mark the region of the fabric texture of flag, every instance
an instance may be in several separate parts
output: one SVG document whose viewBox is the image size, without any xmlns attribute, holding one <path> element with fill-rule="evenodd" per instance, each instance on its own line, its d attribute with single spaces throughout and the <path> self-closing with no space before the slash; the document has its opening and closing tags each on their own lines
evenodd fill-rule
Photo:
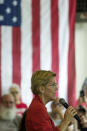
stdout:
<svg viewBox="0 0 87 131">
<path fill-rule="evenodd" d="M 22 98 L 22 101 L 29 105 L 31 101 L 33 96 L 31 90 L 31 76 L 33 72 L 40 69 L 49 70 L 55 71 L 57 75 L 58 89 L 57 95 L 62 98 L 64 98 L 69 104 L 74 105 L 75 100 L 76 96 L 75 81 L 76 81 L 75 66 L 75 56 L 74 33 L 75 20 L 76 6 L 76 0 L 20 0 L 8 0 L 10 1 L 4 0 L 0 0 L 0 96 L 8 92 L 9 88 L 12 83 L 16 83 L 20 85 Z"/>
</svg>

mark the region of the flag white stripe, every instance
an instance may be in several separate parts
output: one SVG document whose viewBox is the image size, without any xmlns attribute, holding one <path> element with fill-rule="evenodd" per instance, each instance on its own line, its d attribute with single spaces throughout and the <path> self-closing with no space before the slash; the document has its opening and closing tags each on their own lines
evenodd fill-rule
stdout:
<svg viewBox="0 0 87 131">
<path fill-rule="evenodd" d="M 67 0 L 59 0 L 59 97 L 61 97 L 65 98 L 66 101 L 67 99 L 67 85 L 68 75 L 67 77 L 68 73 L 68 69 L 67 71 L 68 67 L 67 69 L 68 61 L 68 54 L 69 38 L 69 21 L 68 23 L 69 18 L 68 13 L 69 15 L 68 11 L 69 13 L 69 1 Z"/>
<path fill-rule="evenodd" d="M 2 46 L 1 53 L 1 58 L 2 56 L 1 61 L 1 73 L 2 87 L 2 95 L 8 92 L 9 87 L 12 83 L 12 28 L 10 27 L 3 26 L 1 29 L 1 37 L 2 35 L 1 42 L 1 48 Z"/>
<path fill-rule="evenodd" d="M 31 86 L 31 81 L 30 81 L 32 73 L 32 30 L 31 26 L 32 28 L 31 22 L 32 24 L 32 18 L 31 14 L 32 16 L 31 8 L 32 10 L 31 6 L 32 8 L 31 3 L 33 1 L 29 0 L 22 0 L 22 18 L 21 33 L 21 90 L 22 98 L 23 102 L 24 102 L 28 105 L 29 105 L 32 99 Z"/>
<path fill-rule="evenodd" d="M 40 44 L 40 55 L 41 69 L 43 69 L 50 70 L 51 68 L 51 18 L 50 14 L 52 14 L 50 12 L 51 8 L 50 10 L 51 5 L 50 7 L 51 2 L 50 4 L 51 1 L 49 0 L 41 0 L 40 3 L 41 1 L 40 5 L 41 9 L 40 7 L 40 32 L 41 30 L 40 37 L 41 38 L 40 41 L 41 39 Z"/>
</svg>

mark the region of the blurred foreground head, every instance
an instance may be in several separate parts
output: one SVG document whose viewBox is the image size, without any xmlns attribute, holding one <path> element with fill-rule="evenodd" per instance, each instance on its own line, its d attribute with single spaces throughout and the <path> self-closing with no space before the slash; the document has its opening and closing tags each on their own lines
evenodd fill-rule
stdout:
<svg viewBox="0 0 87 131">
<path fill-rule="evenodd" d="M 2 96 L 1 99 L 0 112 L 0 119 L 9 120 L 13 120 L 15 118 L 16 114 L 16 110 L 14 98 L 11 94 L 6 94 Z"/>
</svg>

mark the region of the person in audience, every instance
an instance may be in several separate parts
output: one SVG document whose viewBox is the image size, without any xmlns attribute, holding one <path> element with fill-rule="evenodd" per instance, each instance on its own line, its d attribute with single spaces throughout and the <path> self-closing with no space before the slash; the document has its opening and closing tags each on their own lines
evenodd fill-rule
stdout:
<svg viewBox="0 0 87 131">
<path fill-rule="evenodd" d="M 87 130 L 87 78 L 84 81 L 82 86 L 82 89 L 80 90 L 79 99 L 76 101 L 76 109 L 77 109 L 79 115 L 81 120 L 82 129 L 80 129 L 78 128 L 79 126 L 76 126 L 77 124 L 75 126 L 76 130 L 78 131 L 78 130 L 84 131 Z M 76 122 L 77 123 L 77 122 Z M 77 130 L 78 129 L 78 130 Z"/>
<path fill-rule="evenodd" d="M 77 100 L 75 105 L 76 105 L 77 108 L 79 105 L 84 105 L 84 106 L 86 109 L 87 111 L 87 77 L 84 81 L 83 85 L 82 86 L 82 90 L 81 88 L 79 96 L 78 100 Z"/>
<path fill-rule="evenodd" d="M 53 101 L 56 99 L 57 99 L 56 96 L 57 87 L 56 78 L 56 74 L 54 72 L 42 70 L 41 70 L 34 72 L 31 79 L 31 89 L 34 95 L 34 97 L 28 109 L 27 108 L 26 119 L 26 124 L 25 122 L 26 127 L 26 131 L 66 131 L 66 130 L 68 126 L 72 120 L 73 116 L 77 114 L 76 110 L 71 106 L 68 107 L 64 115 L 64 118 L 59 126 L 55 126 L 49 115 L 45 106 L 48 102 Z"/>
<path fill-rule="evenodd" d="M 75 106 L 76 108 L 83 103 L 84 103 L 84 97 L 85 95 L 83 90 L 81 88 L 79 95 L 79 97 L 76 101 Z"/>
<path fill-rule="evenodd" d="M 62 104 L 59 103 L 59 99 L 55 100 L 51 103 L 51 112 L 49 112 L 49 114 L 51 118 L 54 123 L 55 127 L 56 126 L 60 125 L 64 118 L 64 114 L 65 110 Z M 72 120 L 72 121 L 69 125 L 66 131 L 74 131 L 74 120 Z M 73 119 L 74 119 L 74 118 L 73 117 Z"/>
<path fill-rule="evenodd" d="M 23 115 L 24 111 L 27 109 L 27 105 L 25 103 L 21 102 L 21 92 L 19 87 L 20 86 L 16 84 L 12 84 L 10 87 L 10 92 L 13 96 L 15 100 L 17 111 L 18 116 L 19 115 Z"/>
<path fill-rule="evenodd" d="M 51 112 L 49 112 L 49 114 L 51 118 L 55 125 L 56 126 L 60 125 L 60 124 L 62 121 L 64 117 L 64 112 L 63 114 L 64 108 L 61 104 L 60 104 L 58 99 L 57 99 L 51 103 Z"/>
<path fill-rule="evenodd" d="M 0 131 L 18 131 L 21 119 L 21 117 L 16 115 L 16 111 L 15 102 L 13 96 L 10 94 L 6 94 L 1 97 L 0 110 Z"/>
<path fill-rule="evenodd" d="M 78 122 L 76 120 L 75 125 L 75 131 L 87 131 L 87 112 L 83 106 L 81 105 L 79 105 L 77 109 L 77 111 L 81 121 L 81 127 L 80 127 Z"/>
</svg>

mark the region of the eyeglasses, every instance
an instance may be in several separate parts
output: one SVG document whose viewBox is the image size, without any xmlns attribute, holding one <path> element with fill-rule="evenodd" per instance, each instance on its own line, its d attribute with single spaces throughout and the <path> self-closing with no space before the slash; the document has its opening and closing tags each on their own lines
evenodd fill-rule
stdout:
<svg viewBox="0 0 87 131">
<path fill-rule="evenodd" d="M 48 83 L 48 86 L 55 87 L 57 87 L 57 83 Z"/>
</svg>

